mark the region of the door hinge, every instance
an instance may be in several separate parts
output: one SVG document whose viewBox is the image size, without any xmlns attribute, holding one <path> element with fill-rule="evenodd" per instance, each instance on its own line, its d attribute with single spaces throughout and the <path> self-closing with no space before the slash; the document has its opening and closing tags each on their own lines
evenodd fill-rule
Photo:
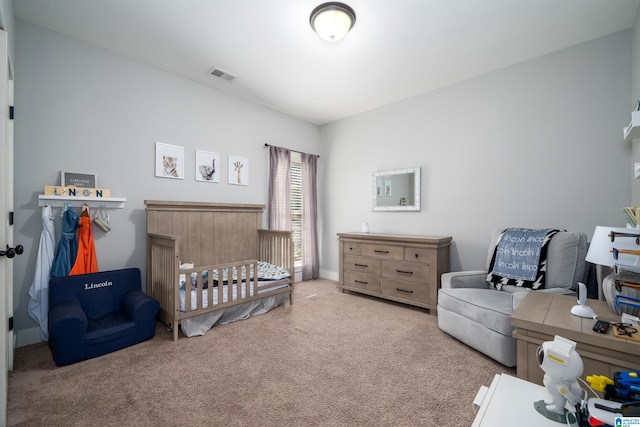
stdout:
<svg viewBox="0 0 640 427">
<path fill-rule="evenodd" d="M 13 316 L 9 318 L 9 323 L 8 321 L 9 326 L 8 330 L 10 331 L 14 331 L 13 330 L 14 317 Z"/>
<path fill-rule="evenodd" d="M 9 226 L 12 226 L 14 223 L 14 212 L 12 211 L 8 213 L 8 220 Z"/>
<path fill-rule="evenodd" d="M 12 120 L 14 119 L 14 106 L 9 106 L 9 119 Z"/>
</svg>

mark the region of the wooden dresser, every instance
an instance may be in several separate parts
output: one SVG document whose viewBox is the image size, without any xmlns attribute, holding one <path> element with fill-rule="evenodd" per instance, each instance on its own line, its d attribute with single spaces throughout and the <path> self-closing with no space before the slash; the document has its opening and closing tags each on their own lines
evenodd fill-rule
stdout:
<svg viewBox="0 0 640 427">
<path fill-rule="evenodd" d="M 339 243 L 339 276 L 338 289 L 357 292 L 429 309 L 435 313 L 437 302 L 437 293 L 440 286 L 440 278 L 442 274 L 449 271 L 449 253 L 452 237 L 442 237 L 358 233 L 338 233 Z"/>
</svg>

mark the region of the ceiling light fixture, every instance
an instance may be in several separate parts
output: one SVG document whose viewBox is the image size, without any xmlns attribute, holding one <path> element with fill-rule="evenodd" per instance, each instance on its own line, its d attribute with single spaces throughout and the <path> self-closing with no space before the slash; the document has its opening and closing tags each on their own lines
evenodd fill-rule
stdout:
<svg viewBox="0 0 640 427">
<path fill-rule="evenodd" d="M 354 25 L 356 18 L 355 13 L 352 8 L 342 3 L 334 2 L 329 2 L 320 5 L 313 10 L 310 16 L 310 24 L 314 31 L 323 39 L 330 42 L 338 41 L 344 37 Z"/>
</svg>

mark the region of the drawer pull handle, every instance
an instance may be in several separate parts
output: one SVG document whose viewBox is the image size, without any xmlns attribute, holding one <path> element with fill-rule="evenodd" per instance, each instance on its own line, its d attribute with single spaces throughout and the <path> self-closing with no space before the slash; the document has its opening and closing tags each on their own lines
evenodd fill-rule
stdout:
<svg viewBox="0 0 640 427">
<path fill-rule="evenodd" d="M 396 291 L 412 294 L 414 292 L 411 290 L 407 290 L 399 288 L 396 288 Z"/>
<path fill-rule="evenodd" d="M 406 274 L 411 275 L 414 273 L 411 271 L 405 271 L 396 269 L 396 272 L 402 274 Z"/>
<path fill-rule="evenodd" d="M 367 285 L 369 283 L 365 281 L 354 280 L 355 282 L 363 285 Z"/>
<path fill-rule="evenodd" d="M 355 263 L 354 265 L 358 267 L 368 268 L 367 267 L 369 266 L 365 264 L 361 264 Z"/>
<path fill-rule="evenodd" d="M 375 253 L 384 254 L 389 254 L 389 251 L 379 250 L 374 250 Z"/>
</svg>

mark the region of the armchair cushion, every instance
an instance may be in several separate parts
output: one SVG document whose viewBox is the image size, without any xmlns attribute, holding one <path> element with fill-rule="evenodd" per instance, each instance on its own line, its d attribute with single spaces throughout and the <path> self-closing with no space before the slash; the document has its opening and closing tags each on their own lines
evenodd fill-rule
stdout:
<svg viewBox="0 0 640 427">
<path fill-rule="evenodd" d="M 481 324 L 485 327 L 502 335 L 506 335 L 511 334 L 512 330 L 510 323 L 510 316 L 513 311 L 513 294 L 507 292 L 489 291 L 487 289 L 467 288 L 458 288 L 454 289 L 448 289 L 440 292 L 438 302 L 438 310 L 442 309 L 458 313 L 464 313 L 465 317 L 473 322 Z"/>
</svg>

